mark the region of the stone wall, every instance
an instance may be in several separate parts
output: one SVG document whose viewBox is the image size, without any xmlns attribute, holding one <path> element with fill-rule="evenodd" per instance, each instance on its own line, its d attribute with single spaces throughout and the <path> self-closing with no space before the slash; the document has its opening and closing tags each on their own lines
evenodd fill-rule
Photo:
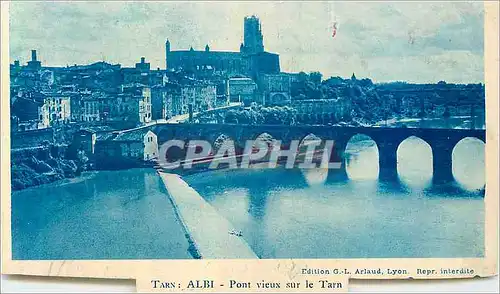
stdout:
<svg viewBox="0 0 500 294">
<path fill-rule="evenodd" d="M 48 128 L 44 129 L 34 130 L 19 132 L 11 132 L 11 148 L 18 148 L 38 146 L 40 145 L 45 141 L 49 143 L 54 143 L 55 137 L 55 132 L 53 128 Z"/>
</svg>

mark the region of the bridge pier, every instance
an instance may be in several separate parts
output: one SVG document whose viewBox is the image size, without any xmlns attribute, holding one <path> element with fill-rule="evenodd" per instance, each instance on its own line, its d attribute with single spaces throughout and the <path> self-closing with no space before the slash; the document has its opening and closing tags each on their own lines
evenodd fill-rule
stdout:
<svg viewBox="0 0 500 294">
<path fill-rule="evenodd" d="M 339 169 L 330 169 L 328 173 L 328 179 L 340 180 L 342 181 L 348 179 L 348 175 L 346 170 L 345 151 L 347 144 L 347 139 L 336 139 L 334 145 L 333 154 L 330 155 L 329 162 L 332 163 L 340 162 L 341 164 Z"/>
<path fill-rule="evenodd" d="M 377 144 L 379 156 L 379 180 L 397 181 L 399 179 L 397 169 L 397 150 L 400 143 L 399 141 L 384 140 L 376 142 Z"/>
<path fill-rule="evenodd" d="M 452 170 L 452 154 L 453 148 L 441 148 L 432 146 L 433 156 L 433 176 L 432 180 L 434 184 L 442 184 L 454 181 L 454 178 Z"/>
</svg>

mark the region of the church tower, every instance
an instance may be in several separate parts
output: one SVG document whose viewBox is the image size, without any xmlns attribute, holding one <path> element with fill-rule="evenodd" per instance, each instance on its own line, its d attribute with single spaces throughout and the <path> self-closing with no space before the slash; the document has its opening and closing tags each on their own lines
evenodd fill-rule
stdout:
<svg viewBox="0 0 500 294">
<path fill-rule="evenodd" d="M 170 42 L 167 38 L 165 45 L 165 67 L 166 65 L 165 69 L 168 69 L 168 56 L 170 52 Z"/>
<path fill-rule="evenodd" d="M 253 54 L 260 53 L 264 51 L 263 38 L 260 22 L 258 18 L 254 16 L 244 18 L 244 39 L 243 48 L 242 52 L 249 54 Z"/>
</svg>

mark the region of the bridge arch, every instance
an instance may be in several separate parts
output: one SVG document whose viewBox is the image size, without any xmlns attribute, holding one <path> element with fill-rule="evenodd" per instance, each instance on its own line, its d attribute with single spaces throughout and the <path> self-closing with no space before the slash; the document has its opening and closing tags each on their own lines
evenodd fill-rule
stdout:
<svg viewBox="0 0 500 294">
<path fill-rule="evenodd" d="M 322 138 L 320 137 L 316 134 L 312 133 L 307 133 L 309 134 L 304 135 L 303 134 L 299 140 L 298 147 L 298 155 L 297 160 L 299 163 L 306 162 L 306 153 L 309 152 L 308 149 L 311 144 L 314 144 L 314 150 L 318 150 L 321 148 Z M 309 155 L 314 157 L 314 161 L 317 166 L 318 155 L 314 156 L 313 154 L 309 154 Z M 309 158 L 307 162 L 309 162 Z"/>
<path fill-rule="evenodd" d="M 315 134 L 313 133 L 308 133 L 308 134 L 301 138 L 299 144 L 299 146 L 303 146 L 311 143 L 312 142 L 313 142 L 321 141 L 321 138 Z"/>
<path fill-rule="evenodd" d="M 270 95 L 270 102 L 273 104 L 281 104 L 285 103 L 288 99 L 286 95 L 283 93 L 274 93 Z"/>
<path fill-rule="evenodd" d="M 314 162 L 315 162 L 316 167 L 310 168 L 305 168 L 301 169 L 302 174 L 307 184 L 311 186 L 324 184 L 327 179 L 329 171 L 327 168 L 323 168 L 318 165 L 318 158 L 315 158 Z M 317 135 L 313 133 L 308 133 L 307 135 L 303 136 L 299 142 L 299 157 L 298 162 L 304 162 L 306 156 L 304 155 L 307 149 L 310 144 L 315 144 L 317 149 L 322 148 L 317 146 L 318 144 L 323 142 L 322 138 Z"/>
<path fill-rule="evenodd" d="M 397 169 L 400 180 L 405 184 L 413 188 L 426 188 L 432 183 L 433 169 L 433 154 L 431 145 L 421 138 L 416 136 L 410 136 L 402 141 L 399 145 L 397 151 Z"/>
<path fill-rule="evenodd" d="M 254 141 L 260 141 L 268 143 L 269 146 L 276 140 L 273 135 L 267 132 L 262 132 L 253 138 Z"/>
<path fill-rule="evenodd" d="M 272 147 L 274 142 L 277 140 L 274 136 L 267 132 L 263 132 L 253 136 L 252 135 L 249 139 L 253 140 L 253 147 L 257 147 L 258 146 L 257 141 L 266 143 L 268 147 L 268 150 L 271 150 Z"/>
<path fill-rule="evenodd" d="M 354 135 L 348 140 L 344 153 L 345 166 L 348 177 L 355 180 L 370 180 L 377 179 L 379 174 L 379 149 L 374 139 L 367 135 L 359 133 Z"/>
<path fill-rule="evenodd" d="M 465 137 L 458 142 L 454 147 L 452 153 L 452 171 L 455 181 L 461 186 L 467 190 L 480 190 L 484 188 L 485 184 L 485 144 L 483 140 L 473 137 Z"/>
<path fill-rule="evenodd" d="M 221 134 L 217 134 L 211 143 L 212 148 L 213 148 L 212 152 L 215 153 L 222 147 L 226 147 L 229 144 L 233 144 L 235 149 L 237 152 L 239 147 L 236 140 L 229 135 L 225 133 L 219 133 Z"/>
</svg>

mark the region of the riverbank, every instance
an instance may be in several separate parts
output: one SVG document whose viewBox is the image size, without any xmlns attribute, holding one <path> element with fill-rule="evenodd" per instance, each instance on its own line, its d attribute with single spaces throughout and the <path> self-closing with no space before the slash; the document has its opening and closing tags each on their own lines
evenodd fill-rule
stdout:
<svg viewBox="0 0 500 294">
<path fill-rule="evenodd" d="M 20 190 L 30 187 L 46 184 L 67 178 L 72 178 L 80 174 L 81 167 L 76 160 L 68 159 L 66 155 L 67 150 L 67 146 L 63 145 L 47 145 L 30 148 L 11 149 L 11 187 L 13 191 Z"/>
<path fill-rule="evenodd" d="M 177 174 L 172 174 L 159 171 L 158 172 L 167 190 L 176 212 L 189 237 L 190 241 L 194 247 L 196 252 L 195 256 L 199 258 L 208 259 L 254 259 L 258 257 L 243 238 L 242 233 L 238 230 L 226 219 L 222 216 Z"/>
</svg>

